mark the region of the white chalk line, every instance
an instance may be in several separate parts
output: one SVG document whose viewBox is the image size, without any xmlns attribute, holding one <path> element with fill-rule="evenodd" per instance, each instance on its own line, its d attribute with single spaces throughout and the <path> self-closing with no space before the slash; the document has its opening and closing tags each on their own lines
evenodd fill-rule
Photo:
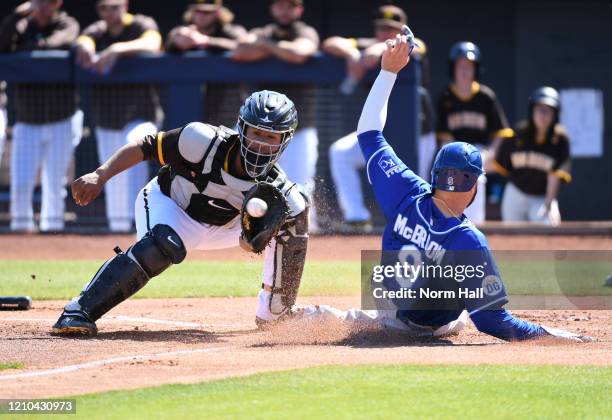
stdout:
<svg viewBox="0 0 612 420">
<path fill-rule="evenodd" d="M 184 350 L 137 355 L 119 356 L 106 359 L 87 362 L 57 368 L 18 373 L 7 375 L 0 375 L 0 381 L 15 379 L 19 379 L 46 376 L 69 373 L 75 371 L 125 362 L 139 360 L 177 356 L 192 354 L 207 353 L 219 351 L 229 350 L 231 347 L 216 347 L 212 348 Z"/>
<path fill-rule="evenodd" d="M 212 327 L 229 328 L 236 326 L 232 324 L 205 324 L 193 322 L 189 322 L 168 320 L 143 317 L 139 317 L 120 315 L 110 315 L 99 320 L 98 322 L 132 322 L 152 324 L 167 325 L 182 327 L 203 327 L 208 328 Z M 23 317 L 19 318 L 0 318 L 0 322 L 6 321 L 7 322 L 44 322 L 53 323 L 58 319 L 54 318 L 36 318 Z"/>
</svg>

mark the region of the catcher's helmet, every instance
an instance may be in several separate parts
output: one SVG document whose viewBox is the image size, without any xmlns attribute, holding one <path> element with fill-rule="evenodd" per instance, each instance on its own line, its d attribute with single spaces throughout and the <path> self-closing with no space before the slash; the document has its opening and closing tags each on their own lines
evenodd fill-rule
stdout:
<svg viewBox="0 0 612 420">
<path fill-rule="evenodd" d="M 474 186 L 477 181 L 478 177 L 484 173 L 481 154 L 479 150 L 471 144 L 463 142 L 453 142 L 443 146 L 437 155 L 433 165 L 431 174 L 432 180 L 432 188 L 446 191 L 457 192 L 467 192 Z"/>
<path fill-rule="evenodd" d="M 237 126 L 240 135 L 241 151 L 244 160 L 247 173 L 254 178 L 259 177 L 266 174 L 278 160 L 292 138 L 298 125 L 297 111 L 293 102 L 285 95 L 274 91 L 262 90 L 250 95 L 240 109 Z M 283 134 L 280 144 L 273 144 L 246 137 L 247 126 L 266 131 Z"/>
<path fill-rule="evenodd" d="M 458 59 L 463 57 L 474 63 L 475 67 L 475 74 L 476 80 L 480 75 L 480 71 L 481 53 L 479 47 L 474 43 L 467 41 L 462 41 L 454 44 L 451 48 L 449 54 L 449 73 L 452 80 L 454 77 L 454 69 L 455 63 Z"/>
</svg>

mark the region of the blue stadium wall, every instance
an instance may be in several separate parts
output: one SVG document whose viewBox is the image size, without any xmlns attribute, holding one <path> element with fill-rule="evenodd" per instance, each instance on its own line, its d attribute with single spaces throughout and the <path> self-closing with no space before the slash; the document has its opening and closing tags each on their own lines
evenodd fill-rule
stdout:
<svg viewBox="0 0 612 420">
<path fill-rule="evenodd" d="M 485 71 L 483 82 L 495 89 L 512 124 L 526 115 L 526 97 L 537 85 L 548 84 L 559 88 L 580 87 L 599 89 L 604 92 L 605 128 L 603 158 L 576 158 L 573 163 L 574 182 L 562 189 L 560 199 L 563 216 L 569 220 L 612 219 L 612 153 L 609 123 L 612 119 L 612 77 L 612 24 L 612 8 L 609 1 L 593 0 L 558 0 L 470 1 L 431 0 L 427 1 L 399 1 L 393 2 L 407 10 L 410 24 L 415 33 L 426 41 L 430 52 L 431 70 L 431 89 L 434 99 L 448 81 L 447 51 L 454 41 L 468 39 L 478 43 L 483 51 Z M 305 20 L 319 30 L 322 38 L 333 34 L 363 36 L 371 35 L 371 15 L 376 7 L 387 1 L 305 0 L 306 8 Z M 163 34 L 179 22 L 188 0 L 163 1 L 131 0 L 132 12 L 148 14 L 156 17 Z M 225 0 L 226 5 L 235 12 L 237 22 L 249 28 L 268 22 L 268 0 Z M 64 0 L 65 8 L 85 25 L 96 19 L 94 0 Z M 0 1 L 0 16 L 4 16 L 20 1 Z"/>
</svg>

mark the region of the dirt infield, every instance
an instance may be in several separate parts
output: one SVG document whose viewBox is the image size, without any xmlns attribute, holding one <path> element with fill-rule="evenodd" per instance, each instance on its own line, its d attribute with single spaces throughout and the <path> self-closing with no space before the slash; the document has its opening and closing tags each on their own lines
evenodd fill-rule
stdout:
<svg viewBox="0 0 612 420">
<path fill-rule="evenodd" d="M 255 298 L 217 298 L 213 299 L 141 299 L 125 302 L 99 321 L 100 334 L 94 340 L 52 338 L 48 332 L 65 302 L 53 301 L 35 301 L 33 310 L 26 312 L 0 312 L 0 361 L 16 361 L 24 363 L 25 369 L 0 371 L 0 398 L 32 398 L 70 395 L 117 389 L 129 389 L 168 383 L 188 383 L 260 372 L 333 364 L 390 363 L 515 364 L 611 365 L 612 361 L 612 311 L 516 311 L 521 317 L 596 337 L 599 342 L 584 344 L 541 342 L 508 344 L 477 332 L 472 325 L 458 335 L 449 339 L 429 341 L 412 341 L 375 334 L 355 333 L 334 325 L 300 325 L 268 332 L 256 331 L 254 323 Z M 88 259 L 109 257 L 115 244 L 126 248 L 133 241 L 133 236 L 103 236 L 95 238 L 80 236 L 21 236 L 5 235 L 0 242 L 0 259 Z M 490 236 L 493 249 L 612 249 L 612 238 L 582 237 L 506 237 Z M 357 260 L 361 249 L 379 249 L 379 239 L 375 237 L 313 237 L 309 252 L 310 260 Z M 323 303 L 346 309 L 359 306 L 359 297 L 299 298 L 300 304 Z M 192 257 L 218 260 L 256 258 L 237 249 L 227 251 L 199 253 Z"/>
<path fill-rule="evenodd" d="M 373 334 L 355 334 L 333 325 L 303 325 L 299 328 L 262 332 L 256 330 L 253 322 L 254 300 L 248 298 L 220 299 L 188 299 L 134 300 L 122 304 L 99 322 L 100 333 L 96 339 L 63 339 L 49 336 L 48 331 L 64 302 L 36 302 L 34 310 L 27 312 L 0 312 L 0 352 L 3 360 L 20 360 L 26 365 L 25 369 L 0 372 L 0 398 L 34 398 L 78 394 L 117 389 L 129 389 L 168 383 L 189 383 L 266 371 L 289 369 L 331 364 L 394 363 L 520 364 L 609 365 L 612 361 L 612 311 L 535 311 L 518 313 L 528 319 L 593 335 L 600 342 L 584 344 L 534 343 L 524 344 L 507 344 L 479 333 L 472 326 L 451 339 L 428 341 L 410 341 Z M 301 303 L 325 302 L 344 308 L 358 305 L 358 298 L 304 298 Z"/>
</svg>

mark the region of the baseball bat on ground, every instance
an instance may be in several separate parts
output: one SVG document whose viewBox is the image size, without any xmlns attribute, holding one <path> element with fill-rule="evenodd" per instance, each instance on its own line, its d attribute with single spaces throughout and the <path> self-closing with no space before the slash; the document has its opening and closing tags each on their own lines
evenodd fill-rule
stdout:
<svg viewBox="0 0 612 420">
<path fill-rule="evenodd" d="M 27 310 L 31 308 L 32 300 L 29 296 L 0 296 L 0 310 Z"/>
</svg>

